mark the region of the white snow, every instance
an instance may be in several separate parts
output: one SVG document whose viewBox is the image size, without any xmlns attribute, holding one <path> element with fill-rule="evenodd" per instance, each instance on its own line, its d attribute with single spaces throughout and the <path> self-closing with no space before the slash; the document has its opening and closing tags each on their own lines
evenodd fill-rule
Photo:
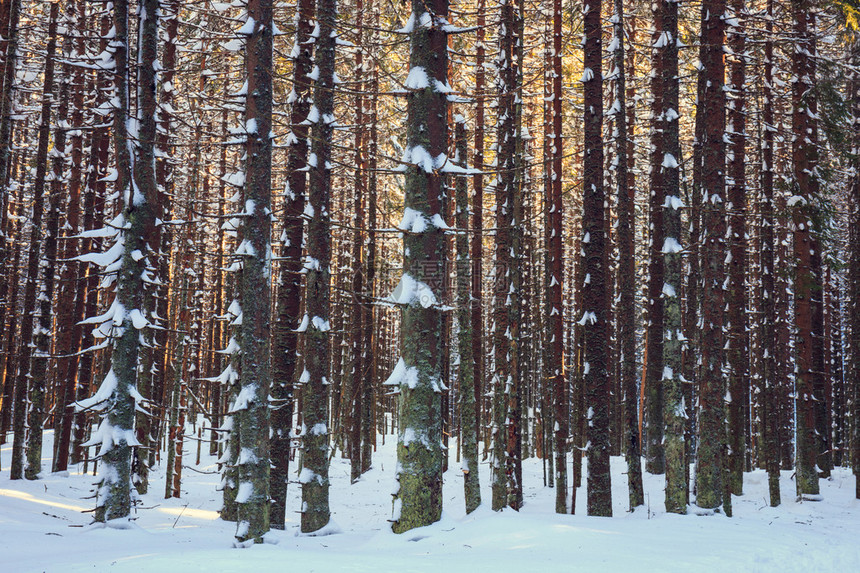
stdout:
<svg viewBox="0 0 860 573">
<path fill-rule="evenodd" d="M 665 152 L 662 167 L 667 168 L 678 168 L 679 165 L 674 155 Z"/>
<path fill-rule="evenodd" d="M 423 233 L 428 227 L 428 223 L 427 219 L 423 213 L 409 207 L 405 207 L 403 217 L 397 228 L 401 230 L 413 233 Z"/>
<path fill-rule="evenodd" d="M 671 208 L 675 210 L 679 209 L 683 207 L 683 201 L 679 197 L 670 195 L 671 196 L 666 196 L 663 207 L 666 208 Z"/>
<path fill-rule="evenodd" d="M 429 80 L 425 68 L 421 66 L 416 66 L 411 68 L 408 74 L 404 84 L 407 89 L 414 90 L 421 90 L 429 87 Z"/>
<path fill-rule="evenodd" d="M 250 500 L 253 495 L 254 491 L 253 484 L 250 482 L 240 482 L 236 498 L 236 503 L 246 503 Z"/>
<path fill-rule="evenodd" d="M 387 386 L 405 386 L 413 390 L 418 385 L 418 369 L 415 367 L 407 367 L 402 357 L 401 356 L 396 364 L 394 369 L 389 377 L 383 384 Z"/>
<path fill-rule="evenodd" d="M 444 475 L 442 521 L 398 536 L 390 532 L 390 519 L 398 517 L 402 505 L 391 497 L 396 471 L 396 435 L 379 436 L 372 469 L 351 485 L 349 461 L 335 455 L 330 469 L 331 507 L 337 522 L 326 537 L 297 536 L 301 505 L 301 485 L 288 486 L 286 530 L 269 532 L 266 543 L 240 552 L 231 545 L 238 524 L 220 520 L 217 512 L 221 502 L 215 460 L 204 452 L 201 465 L 194 465 L 194 455 L 187 456 L 186 465 L 205 473 L 183 470 L 182 499 L 163 499 L 164 464 L 152 468 L 150 492 L 142 497 L 133 525 L 123 530 L 90 527 L 94 477 L 73 464 L 66 473 L 49 474 L 54 432 L 47 430 L 43 452 L 44 479 L 9 481 L 12 440 L 0 447 L 0 532 L 4 571 L 46 571 L 50 573 L 97 571 L 140 573 L 171 571 L 250 571 L 271 569 L 273 563 L 286 563 L 297 571 L 401 571 L 471 573 L 478 571 L 544 571 L 562 564 L 570 571 L 657 571 L 673 573 L 716 570 L 792 573 L 814 571 L 860 571 L 860 545 L 855 541 L 860 525 L 860 500 L 854 499 L 854 479 L 849 469 L 836 469 L 831 479 L 821 481 L 821 501 L 796 503 L 792 471 L 782 471 L 780 485 L 784 505 L 772 509 L 767 502 L 767 475 L 760 470 L 744 474 L 744 496 L 733 498 L 734 517 L 666 514 L 663 508 L 664 476 L 644 474 L 646 506 L 627 513 L 626 465 L 621 457 L 611 458 L 613 518 L 585 517 L 586 487 L 577 489 L 576 515 L 554 513 L 555 491 L 543 485 L 541 461 L 532 457 L 523 461 L 524 505 L 521 511 L 491 512 L 489 464 L 478 465 L 484 506 L 465 516 L 462 472 L 455 461 L 456 441 L 449 443 L 450 469 Z M 290 464 L 292 482 L 312 476 L 297 474 L 297 463 Z"/>
<path fill-rule="evenodd" d="M 430 287 L 423 282 L 417 280 L 407 273 L 403 273 L 402 277 L 392 293 L 388 298 L 388 301 L 397 304 L 409 305 L 417 301 L 422 307 L 427 308 L 438 303 L 433 292 Z"/>
<path fill-rule="evenodd" d="M 414 29 L 415 19 L 415 14 L 416 13 L 412 12 L 409 17 L 406 23 L 402 28 L 395 30 L 395 33 L 403 34 L 407 34 L 411 33 Z"/>
<path fill-rule="evenodd" d="M 255 20 L 249 16 L 244 24 L 236 33 L 239 35 L 252 35 L 255 30 Z"/>
<path fill-rule="evenodd" d="M 666 237 L 661 252 L 665 254 L 671 254 L 681 252 L 683 249 L 678 240 L 672 237 Z"/>
</svg>

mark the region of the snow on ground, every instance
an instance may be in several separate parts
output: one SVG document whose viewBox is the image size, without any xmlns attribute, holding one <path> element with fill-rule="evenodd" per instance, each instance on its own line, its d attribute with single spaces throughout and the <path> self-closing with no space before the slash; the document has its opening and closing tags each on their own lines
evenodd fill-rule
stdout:
<svg viewBox="0 0 860 573">
<path fill-rule="evenodd" d="M 525 506 L 521 512 L 488 510 L 490 493 L 487 464 L 480 467 L 485 506 L 465 517 L 460 465 L 453 461 L 445 475 L 443 519 L 437 524 L 401 535 L 389 532 L 395 449 L 393 436 L 387 436 L 383 446 L 380 440 L 372 471 L 350 486 L 348 461 L 336 457 L 331 465 L 333 519 L 342 533 L 323 537 L 297 537 L 300 486 L 290 484 L 286 530 L 271 533 L 273 543 L 242 550 L 231 546 L 235 525 L 219 520 L 220 495 L 217 474 L 184 470 L 183 498 L 163 500 L 164 466 L 152 471 L 151 492 L 143 498 L 134 530 L 119 530 L 90 527 L 90 491 L 94 478 L 76 467 L 66 475 L 46 474 L 37 481 L 9 481 L 11 442 L 0 449 L 0 571 L 11 573 L 44 571 L 205 572 L 284 570 L 299 572 L 498 572 L 585 571 L 603 573 L 618 571 L 841 572 L 860 571 L 860 501 L 854 499 L 854 478 L 848 470 L 838 469 L 831 480 L 821 480 L 823 501 L 796 503 L 791 471 L 782 473 L 781 487 L 784 504 L 777 509 L 767 506 L 767 477 L 761 470 L 745 475 L 745 495 L 733 499 L 735 518 L 667 515 L 663 509 L 663 476 L 645 475 L 647 506 L 628 514 L 624 459 L 612 458 L 614 518 L 554 514 L 554 490 L 543 486 L 541 461 L 532 459 L 524 461 Z M 46 432 L 44 467 L 50 467 L 52 433 Z M 214 472 L 214 461 L 205 455 L 198 471 Z M 576 508 L 585 511 L 585 491 L 580 487 Z M 186 465 L 193 462 L 193 453 L 186 452 Z"/>
</svg>

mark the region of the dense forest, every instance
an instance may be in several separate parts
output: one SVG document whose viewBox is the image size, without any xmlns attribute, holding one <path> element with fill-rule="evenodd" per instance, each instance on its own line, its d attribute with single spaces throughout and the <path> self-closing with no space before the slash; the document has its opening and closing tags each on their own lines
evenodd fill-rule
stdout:
<svg viewBox="0 0 860 573">
<path fill-rule="evenodd" d="M 395 534 L 430 524 L 443 515 L 442 473 L 459 463 L 467 511 L 523 507 L 523 459 L 541 459 L 544 485 L 555 489 L 555 512 L 612 516 L 610 456 L 624 456 L 630 510 L 643 505 L 643 472 L 665 476 L 666 512 L 732 515 L 732 496 L 743 495 L 745 472 L 767 470 L 771 506 L 796 502 L 780 498 L 779 470 L 793 470 L 798 502 L 821 500 L 819 482 L 839 467 L 853 467 L 860 499 L 860 9 L 854 0 L 549 1 L 349 0 L 191 0 L 2 0 L 0 15 L 0 443 L 12 442 L 10 478 L 34 480 L 77 464 L 97 477 L 93 519 L 120 527 L 149 489 L 177 498 L 188 461 L 203 448 L 219 458 L 222 519 L 236 522 L 236 544 L 251 546 L 298 511 L 302 533 L 324 533 L 331 519 L 329 466 L 335 455 L 349 460 L 353 482 L 371 469 L 379 440 L 396 433 L 397 459 L 390 523 Z M 299 482 L 302 507 L 287 507 L 287 485 Z M 52 464 L 43 467 L 43 435 L 53 431 Z M 481 499 L 480 472 L 490 474 L 491 499 Z M 155 484 L 148 471 L 164 465 L 167 480 Z M 575 507 L 577 487 L 587 490 L 587 507 Z"/>
</svg>

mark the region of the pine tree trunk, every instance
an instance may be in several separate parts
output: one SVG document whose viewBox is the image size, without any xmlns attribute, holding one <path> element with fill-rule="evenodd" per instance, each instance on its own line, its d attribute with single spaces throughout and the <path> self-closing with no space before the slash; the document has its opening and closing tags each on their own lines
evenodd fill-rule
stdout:
<svg viewBox="0 0 860 573">
<path fill-rule="evenodd" d="M 157 93 L 156 78 L 156 64 L 157 60 L 159 0 L 143 0 L 138 7 L 139 26 L 138 33 L 137 110 L 137 134 L 133 175 L 135 188 L 146 197 L 158 197 L 155 163 Z M 148 486 L 148 461 L 150 445 L 149 416 L 142 414 L 137 417 L 139 447 L 134 450 L 133 475 L 134 484 L 140 493 L 146 493 Z M 146 344 L 142 347 L 141 370 L 138 380 L 138 390 L 148 398 L 152 398 L 151 374 L 154 351 L 152 330 L 142 332 Z M 158 256 L 161 247 L 160 232 L 154 234 L 149 245 L 154 258 L 153 263 L 158 264 Z M 148 289 L 142 305 L 148 310 L 154 308 L 155 289 Z M 147 271 L 151 281 L 157 275 L 156 267 L 149 267 Z"/>
<path fill-rule="evenodd" d="M 56 275 L 61 197 L 64 193 L 64 166 L 66 158 L 66 131 L 60 128 L 54 132 L 54 145 L 51 154 L 51 168 L 48 215 L 46 223 L 44 253 L 40 266 L 42 267 L 42 278 L 38 300 L 39 304 L 38 323 L 33 339 L 35 347 L 31 363 L 31 407 L 28 424 L 31 430 L 27 445 L 28 455 L 26 478 L 36 479 L 41 469 L 43 430 L 46 421 L 45 398 L 50 398 L 48 366 L 50 357 L 54 318 L 52 310 L 56 285 Z M 57 125 L 68 125 L 69 78 L 66 74 L 61 81 L 58 97 Z"/>
<path fill-rule="evenodd" d="M 745 68 L 746 32 L 741 22 L 745 19 L 744 0 L 732 0 L 727 16 L 727 43 L 732 55 L 728 62 L 730 84 L 727 88 L 728 119 L 727 134 L 731 137 L 727 155 L 727 170 L 728 202 L 727 206 L 729 251 L 726 332 L 728 343 L 726 361 L 728 368 L 728 435 L 727 464 L 730 477 L 729 488 L 734 495 L 743 495 L 743 474 L 745 463 L 745 442 L 749 402 L 749 378 L 748 365 L 749 355 L 746 312 L 747 300 L 745 281 L 747 240 L 746 235 L 746 221 L 745 132 L 746 126 L 745 111 Z"/>
<path fill-rule="evenodd" d="M 563 169 L 562 108 L 562 29 L 563 13 L 561 0 L 553 0 L 552 101 L 551 186 L 548 202 L 546 294 L 546 317 L 548 349 L 545 369 L 552 394 L 553 441 L 555 454 L 554 467 L 556 495 L 555 513 L 567 513 L 567 447 L 569 432 L 569 403 L 567 378 L 564 366 L 564 327 L 563 320 L 564 302 L 563 298 L 564 272 L 562 173 Z"/>
<path fill-rule="evenodd" d="M 160 214 L 154 187 L 142 187 L 131 182 L 134 168 L 129 132 L 128 69 L 128 0 L 118 0 L 114 5 L 113 75 L 117 101 L 114 111 L 113 135 L 117 158 L 117 187 L 121 192 L 124 224 L 117 244 L 122 244 L 121 259 L 112 314 L 113 324 L 122 324 L 113 343 L 110 369 L 97 393 L 90 399 L 79 403 L 79 407 L 96 407 L 102 410 L 102 421 L 99 429 L 87 445 L 103 444 L 100 468 L 101 474 L 95 514 L 96 522 L 128 518 L 131 508 L 131 468 L 132 446 L 138 445 L 134 433 L 135 402 L 140 398 L 136 388 L 141 329 L 149 325 L 143 299 L 147 288 L 144 280 L 149 274 L 151 264 L 149 258 L 158 247 L 156 219 Z M 110 433 L 122 437 L 106 447 L 105 439 Z"/>
<path fill-rule="evenodd" d="M 665 21 L 666 3 L 658 1 L 651 5 L 654 19 L 654 27 L 652 33 L 652 61 L 651 84 L 652 94 L 650 126 L 649 222 L 647 309 L 648 320 L 645 341 L 645 408 L 644 415 L 645 433 L 644 438 L 646 463 L 645 470 L 652 474 L 663 474 L 665 470 L 663 443 L 664 422 L 663 417 L 663 389 L 662 376 L 664 300 L 662 294 L 664 279 L 664 258 L 661 250 L 664 242 L 663 209 L 665 195 L 663 169 L 665 151 L 663 147 L 663 134 L 665 123 L 663 104 L 666 77 L 669 72 L 665 69 L 666 61 L 663 53 L 669 41 L 665 33 Z"/>
<path fill-rule="evenodd" d="M 723 330 L 725 238 L 726 223 L 723 197 L 725 185 L 725 94 L 723 90 L 725 70 L 723 50 L 725 39 L 725 0 L 707 0 L 702 7 L 702 42 L 700 50 L 700 74 L 704 74 L 703 100 L 697 111 L 703 118 L 702 159 L 702 265 L 703 283 L 702 298 L 701 367 L 698 385 L 698 421 L 696 479 L 696 505 L 703 509 L 718 509 L 724 502 L 724 453 L 725 433 L 724 400 L 726 388 L 722 372 L 723 362 Z"/>
<path fill-rule="evenodd" d="M 41 251 L 45 233 L 42 222 L 43 217 L 53 97 L 55 57 L 57 35 L 58 5 L 54 3 L 50 8 L 48 39 L 46 53 L 40 125 L 38 131 L 38 142 L 35 160 L 36 168 L 33 191 L 33 210 L 21 325 L 20 347 L 15 391 L 14 432 L 10 478 L 19 480 L 23 476 L 33 480 L 41 470 L 41 438 L 45 388 L 44 369 L 40 367 L 42 375 L 35 371 L 31 359 L 38 354 L 41 348 L 34 354 L 33 341 Z M 39 467 L 26 467 L 26 462 L 38 462 Z M 25 455 L 25 448 L 33 451 L 33 455 Z M 29 436 L 27 432 L 26 421 L 29 421 Z M 46 311 L 50 314 L 50 300 Z M 47 341 L 44 337 L 42 341 L 43 348 Z M 39 323 L 39 333 L 43 324 Z M 34 450 L 38 447 L 38 455 Z"/>
<path fill-rule="evenodd" d="M 602 128 L 603 116 L 602 87 L 603 83 L 602 66 L 601 16 L 602 0 L 584 0 L 584 124 L 582 249 L 584 270 L 582 315 L 579 321 L 583 328 L 583 381 L 588 409 L 587 417 L 588 492 L 587 515 L 612 516 L 610 470 L 610 395 L 608 351 L 611 322 L 607 294 L 608 273 L 606 252 L 607 244 L 604 221 L 606 199 L 603 183 L 603 162 L 604 158 Z"/>
<path fill-rule="evenodd" d="M 845 302 L 849 310 L 849 318 L 851 358 L 849 377 L 850 382 L 849 391 L 852 398 L 852 409 L 851 462 L 855 478 L 855 497 L 860 500 L 860 172 L 857 168 L 858 159 L 855 155 L 855 173 L 852 183 L 852 209 L 850 226 L 849 300 Z M 860 88 L 855 78 L 852 107 L 854 126 L 854 134 L 855 142 L 860 136 Z M 860 55 L 860 43 L 854 42 L 855 63 Z"/>
<path fill-rule="evenodd" d="M 367 205 L 368 227 L 365 292 L 369 298 L 362 306 L 363 314 L 365 365 L 362 381 L 361 424 L 361 472 L 365 473 L 371 469 L 373 452 L 376 448 L 376 433 L 374 418 L 377 412 L 376 406 L 377 394 L 378 353 L 372 350 L 377 348 L 379 323 L 372 300 L 376 293 L 377 239 L 376 233 L 377 219 L 377 195 L 378 109 L 379 74 L 376 60 L 379 51 L 375 51 L 370 55 L 371 60 L 369 136 L 369 147 L 367 163 Z M 379 4 L 371 4 L 369 8 L 373 15 L 371 45 L 376 45 L 378 41 L 379 13 Z"/>
<path fill-rule="evenodd" d="M 0 412 L 0 443 L 6 443 L 7 435 L 13 424 L 13 411 L 15 403 L 15 380 L 17 368 L 17 353 L 13 351 L 16 347 L 18 324 L 18 313 L 13 312 L 3 327 L 3 368 L 2 372 L 3 388 L 2 412 Z M 6 279 L 9 286 L 9 296 L 6 302 L 9 308 L 14 309 L 18 307 L 19 282 L 20 278 L 20 262 L 22 249 L 13 244 L 11 255 L 11 260 L 8 267 Z M 10 196 L 8 206 L 11 211 L 14 206 L 15 221 L 10 220 L 7 228 L 10 234 L 21 234 L 24 220 L 24 199 Z M 23 194 L 23 188 L 18 186 L 19 194 Z"/>
<path fill-rule="evenodd" d="M 445 261 L 447 257 L 444 233 L 443 176 L 437 169 L 443 168 L 448 136 L 447 115 L 448 36 L 445 25 L 448 14 L 448 0 L 434 0 L 429 7 L 422 0 L 413 0 L 412 6 L 407 106 L 407 131 L 405 193 L 405 216 L 400 228 L 404 231 L 404 273 L 396 292 L 401 308 L 401 332 L 410 333 L 401 342 L 401 368 L 403 375 L 399 381 L 399 431 L 397 453 L 399 467 L 392 522 L 393 532 L 398 533 L 439 521 L 442 509 L 442 413 L 441 409 L 442 375 L 442 311 L 438 306 L 443 302 Z"/>
<path fill-rule="evenodd" d="M 475 392 L 475 423 L 479 440 L 481 435 L 482 388 L 484 387 L 484 368 L 483 283 L 483 241 L 484 151 L 485 47 L 485 0 L 478 0 L 477 10 L 475 91 L 476 97 L 474 146 L 474 165 L 477 172 L 474 176 L 473 183 L 471 254 L 472 260 L 471 315 Z"/>
<path fill-rule="evenodd" d="M 57 360 L 57 377 L 60 387 L 54 427 L 55 433 L 55 444 L 52 472 L 67 471 L 69 459 L 74 412 L 73 403 L 79 370 L 77 353 L 82 339 L 82 327 L 78 324 L 83 318 L 83 305 L 85 296 L 80 285 L 85 285 L 85 264 L 70 260 L 82 252 L 83 241 L 69 239 L 81 232 L 81 189 L 83 181 L 83 154 L 84 138 L 82 130 L 75 130 L 69 134 L 71 141 L 71 168 L 68 184 L 68 202 L 65 213 L 65 238 L 61 258 L 65 260 L 61 267 L 58 287 L 57 330 L 56 354 L 63 357 Z M 83 110 L 86 85 L 83 70 L 76 66 L 66 66 L 65 73 L 71 76 L 71 92 L 72 110 L 70 123 L 72 128 L 83 127 Z M 72 43 L 79 54 L 85 50 L 84 34 L 86 19 L 85 3 L 80 1 L 68 3 L 66 17 L 70 23 L 75 22 L 75 29 L 66 29 L 67 41 Z"/>
<path fill-rule="evenodd" d="M 779 484 L 780 471 L 779 422 L 778 403 L 776 393 L 777 380 L 776 359 L 777 348 L 776 339 L 776 321 L 774 267 L 775 242 L 774 231 L 774 134 L 776 130 L 774 119 L 773 93 L 774 49 L 772 37 L 774 0 L 767 1 L 766 39 L 764 49 L 763 111 L 762 178 L 761 227 L 761 298 L 759 302 L 761 350 L 762 359 L 761 370 L 761 387 L 765 390 L 762 399 L 762 422 L 765 465 L 768 475 L 770 506 L 775 507 L 781 504 Z"/>
<path fill-rule="evenodd" d="M 307 258 L 304 266 L 307 271 L 305 302 L 308 324 L 306 332 L 305 371 L 302 376 L 303 421 L 302 426 L 303 439 L 302 500 L 301 529 L 303 533 L 314 533 L 326 526 L 330 520 L 328 462 L 329 458 L 328 401 L 328 381 L 331 377 L 330 356 L 330 328 L 331 226 L 330 219 L 332 136 L 333 132 L 335 47 L 336 43 L 335 22 L 337 15 L 337 0 L 318 0 L 316 17 L 319 33 L 315 41 L 315 71 L 319 72 L 314 88 L 314 102 L 307 120 L 312 123 L 311 144 L 309 159 L 309 205 L 305 210 L 309 217 L 307 239 Z"/>
<path fill-rule="evenodd" d="M 350 283 L 351 295 L 349 303 L 350 310 L 349 347 L 344 387 L 348 392 L 348 437 L 347 442 L 350 461 L 351 482 L 358 480 L 361 475 L 361 436 L 363 388 L 366 348 L 363 338 L 365 333 L 363 304 L 364 274 L 364 249 L 363 228 L 365 224 L 364 205 L 366 166 L 364 103 L 363 92 L 365 88 L 362 50 L 357 50 L 355 54 L 354 69 L 354 82 L 356 93 L 354 102 L 355 118 L 355 128 L 353 150 L 355 165 L 353 176 L 353 222 L 352 222 Z M 364 6 L 362 0 L 356 0 L 356 9 L 357 44 L 361 46 L 363 35 L 363 18 Z"/>
<path fill-rule="evenodd" d="M 7 243 L 9 220 L 9 196 L 10 190 L 8 185 L 13 144 L 12 115 L 15 98 L 15 83 L 18 55 L 18 41 L 21 0 L 11 0 L 8 4 L 8 20 L 3 22 L 3 28 L 0 32 L 2 51 L 2 91 L 0 91 L 0 260 L 9 260 Z M 10 311 L 14 314 L 7 298 L 10 294 L 10 269 L 4 269 L 0 274 L 0 324 L 6 324 L 6 316 Z"/>
<path fill-rule="evenodd" d="M 850 362 L 846 364 L 846 395 L 850 397 L 852 423 L 850 437 L 850 461 L 855 477 L 855 497 L 860 500 L 860 156 L 856 151 L 852 159 L 854 174 L 851 181 L 848 254 L 849 259 L 847 292 L 848 298 L 845 302 L 848 317 L 846 329 L 850 351 Z M 854 71 L 850 86 L 852 130 L 851 136 L 855 150 L 860 142 L 860 77 Z M 851 63 L 857 65 L 860 61 L 860 38 L 856 38 L 851 47 Z"/>
<path fill-rule="evenodd" d="M 633 102 L 627 100 L 624 28 L 624 0 L 614 0 L 613 44 L 615 48 L 613 55 L 615 69 L 615 96 L 617 105 L 614 110 L 616 136 L 615 140 L 617 163 L 616 173 L 618 265 L 617 270 L 619 299 L 616 313 L 621 382 L 624 407 L 623 449 L 626 461 L 630 511 L 644 504 L 637 404 L 637 375 L 635 327 L 636 297 L 634 246 L 635 228 L 634 203 L 635 188 L 630 184 L 628 146 L 630 139 L 627 120 L 628 106 L 632 107 Z"/>
<path fill-rule="evenodd" d="M 795 350 L 796 354 L 795 375 L 797 475 L 797 493 L 799 498 L 806 495 L 815 496 L 819 494 L 817 459 L 816 423 L 813 382 L 813 321 L 811 299 L 819 288 L 812 261 L 813 238 L 811 229 L 813 212 L 818 199 L 813 193 L 813 170 L 816 166 L 816 152 L 808 136 L 811 125 L 811 104 L 815 97 L 812 88 L 814 76 L 810 76 L 811 32 L 809 28 L 809 13 L 811 6 L 809 0 L 793 0 L 791 4 L 796 36 L 796 45 L 792 59 L 792 72 L 798 80 L 792 86 L 792 130 L 793 134 L 792 155 L 794 175 L 791 204 L 795 264 L 794 289 Z"/>
<path fill-rule="evenodd" d="M 514 259 L 512 235 L 516 172 L 515 157 L 517 145 L 515 96 L 516 92 L 515 51 L 515 11 L 514 0 L 507 0 L 500 5 L 500 27 L 496 85 L 498 94 L 497 141 L 496 213 L 495 253 L 494 348 L 495 371 L 493 381 L 493 440 L 492 509 L 497 512 L 507 505 L 508 476 L 514 473 L 508 469 L 508 442 L 514 439 L 507 437 L 510 406 L 515 398 L 514 390 L 515 378 L 515 345 L 511 328 L 512 308 L 516 295 L 512 281 Z"/>
<path fill-rule="evenodd" d="M 665 424 L 664 446 L 666 479 L 665 506 L 669 513 L 686 513 L 688 493 L 685 438 L 688 415 L 684 396 L 682 354 L 686 340 L 683 330 L 682 315 L 682 298 L 683 279 L 681 211 L 682 203 L 680 188 L 679 167 L 682 161 L 679 138 L 678 109 L 679 105 L 678 56 L 678 3 L 665 1 L 663 12 L 664 45 L 662 52 L 664 73 L 662 95 L 663 99 L 660 112 L 663 120 L 663 158 L 661 166 L 664 195 L 662 219 L 664 242 L 660 247 L 664 262 L 664 283 L 661 294 L 664 299 L 662 373 L 663 395 L 663 417 Z"/>
<path fill-rule="evenodd" d="M 301 300 L 301 265 L 303 234 L 303 214 L 307 189 L 306 165 L 309 146 L 308 137 L 309 127 L 304 123 L 311 105 L 311 81 L 309 77 L 313 63 L 313 43 L 308 41 L 313 30 L 314 0 L 302 0 L 298 5 L 294 58 L 293 90 L 291 94 L 290 127 L 292 134 L 289 140 L 287 164 L 287 185 L 285 191 L 285 240 L 282 247 L 276 318 L 273 328 L 273 345 L 272 364 L 274 379 L 272 386 L 273 407 L 271 413 L 272 432 L 271 449 L 272 460 L 271 495 L 273 502 L 271 513 L 271 526 L 276 529 L 285 529 L 286 501 L 290 453 L 290 435 L 294 410 L 293 391 L 297 363 L 298 337 L 296 331 L 299 325 Z"/>
<path fill-rule="evenodd" d="M 243 259 L 239 279 L 239 298 L 241 310 L 241 367 L 239 376 L 240 394 L 233 407 L 234 425 L 239 431 L 239 443 L 236 541 L 240 544 L 261 543 L 269 528 L 269 489 L 270 467 L 269 428 L 269 390 L 271 381 L 270 344 L 271 220 L 272 122 L 272 79 L 273 29 L 271 0 L 251 0 L 248 5 L 248 18 L 242 31 L 246 36 L 245 68 L 248 86 L 245 104 L 245 182 L 243 190 L 244 207 L 241 242 L 236 252 Z"/>
<path fill-rule="evenodd" d="M 464 475 L 464 490 L 467 514 L 473 512 L 481 503 L 478 454 L 477 427 L 475 422 L 474 361 L 472 357 L 472 333 L 470 301 L 471 271 L 469 257 L 469 224 L 468 181 L 464 174 L 456 179 L 457 275 L 457 319 L 459 327 L 458 348 L 460 359 L 458 380 L 460 385 L 459 396 L 460 404 L 461 428 L 460 439 L 462 443 L 463 458 L 461 467 Z M 456 116 L 455 136 L 456 148 L 455 162 L 463 169 L 467 169 L 467 137 L 464 117 Z"/>
<path fill-rule="evenodd" d="M 505 464 L 507 505 L 518 511 L 523 502 L 522 481 L 522 366 L 521 361 L 523 350 L 521 332 L 523 316 L 522 310 L 523 220 L 523 188 L 525 152 L 522 134 L 522 83 L 523 5 L 522 0 L 518 0 L 517 5 L 512 7 L 512 48 L 510 54 L 510 83 L 505 82 L 512 97 L 511 101 L 513 115 L 512 130 L 507 137 L 506 144 L 513 143 L 513 155 L 510 162 L 510 171 L 500 174 L 506 193 L 506 202 L 510 211 L 509 252 L 510 259 L 507 272 L 509 283 L 507 294 L 509 357 L 509 376 L 505 388 Z"/>
</svg>

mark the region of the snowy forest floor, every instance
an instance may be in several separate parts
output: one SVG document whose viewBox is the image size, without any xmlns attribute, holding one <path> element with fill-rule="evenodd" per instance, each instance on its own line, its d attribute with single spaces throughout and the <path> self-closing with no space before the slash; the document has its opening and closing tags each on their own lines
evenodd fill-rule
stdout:
<svg viewBox="0 0 860 573">
<path fill-rule="evenodd" d="M 745 474 L 745 495 L 733 499 L 735 518 L 667 515 L 663 508 L 664 477 L 645 474 L 646 506 L 629 514 L 624 458 L 612 458 L 614 518 L 585 517 L 585 487 L 577 492 L 577 515 L 554 514 L 554 490 L 544 486 L 541 460 L 524 460 L 525 507 L 519 513 L 507 510 L 496 514 L 488 509 L 490 494 L 487 463 L 480 466 L 484 505 L 471 515 L 465 515 L 461 474 L 452 447 L 450 470 L 445 474 L 443 519 L 434 525 L 399 535 L 389 532 L 396 438 L 389 435 L 376 453 L 372 470 L 357 483 L 349 485 L 349 461 L 336 457 L 331 464 L 331 517 L 342 533 L 321 537 L 298 537 L 300 486 L 289 485 L 287 529 L 270 533 L 271 543 L 244 550 L 231 548 L 235 524 L 221 521 L 217 512 L 221 503 L 218 474 L 183 470 L 182 499 L 164 499 L 164 465 L 152 470 L 150 493 L 143 497 L 134 530 L 119 530 L 89 527 L 93 479 L 75 467 L 67 474 L 44 473 L 40 481 L 9 481 L 11 442 L 0 449 L 0 569 L 6 573 L 100 571 L 154 572 L 311 571 L 433 572 L 634 571 L 770 571 L 789 572 L 860 571 L 860 500 L 854 499 L 854 478 L 848 469 L 835 470 L 832 479 L 820 481 L 824 501 L 796 503 L 792 472 L 782 472 L 781 489 L 784 504 L 777 508 L 768 507 L 766 474 L 761 470 Z M 43 467 L 50 467 L 53 433 L 46 432 Z M 198 471 L 215 472 L 214 458 L 204 455 Z M 194 461 L 195 442 L 186 442 L 186 466 Z"/>
</svg>

